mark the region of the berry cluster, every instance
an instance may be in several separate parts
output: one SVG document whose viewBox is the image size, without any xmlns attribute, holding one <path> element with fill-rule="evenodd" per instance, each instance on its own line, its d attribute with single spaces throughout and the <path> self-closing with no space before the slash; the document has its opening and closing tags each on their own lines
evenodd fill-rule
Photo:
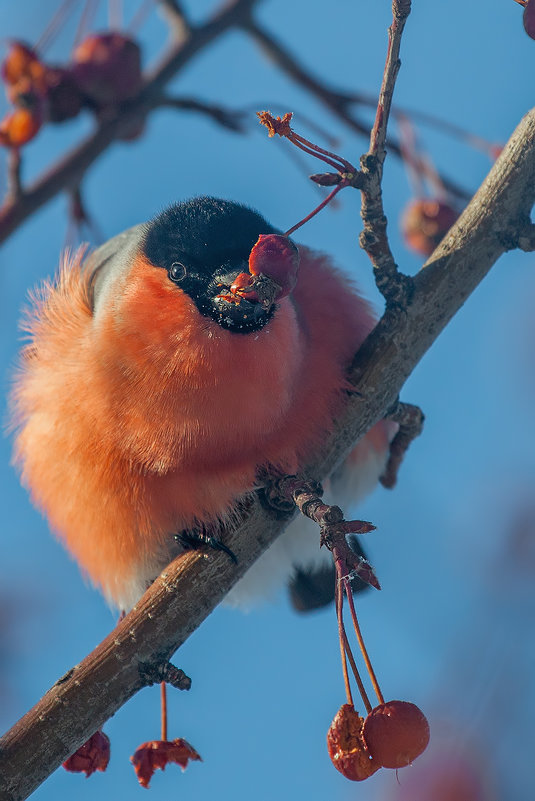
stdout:
<svg viewBox="0 0 535 801">
<path fill-rule="evenodd" d="M 62 123 L 75 117 L 85 108 L 93 112 L 99 119 L 118 106 L 133 97 L 140 89 L 142 82 L 140 47 L 134 40 L 119 32 L 90 33 L 73 51 L 70 62 L 65 65 L 52 65 L 45 63 L 34 48 L 22 41 L 13 41 L 1 68 L 1 76 L 6 88 L 7 97 L 14 107 L 0 123 L 0 144 L 13 149 L 18 149 L 33 139 L 45 123 Z M 133 138 L 141 132 L 139 128 L 124 135 L 125 140 Z"/>
<path fill-rule="evenodd" d="M 335 767 L 347 778 L 354 781 L 360 781 L 366 779 L 382 767 L 396 769 L 404 767 L 412 763 L 427 747 L 430 735 L 428 722 L 419 708 L 415 705 L 404 701 L 395 700 L 377 705 L 364 720 L 351 704 L 343 704 L 333 720 L 327 735 L 328 753 Z"/>
</svg>

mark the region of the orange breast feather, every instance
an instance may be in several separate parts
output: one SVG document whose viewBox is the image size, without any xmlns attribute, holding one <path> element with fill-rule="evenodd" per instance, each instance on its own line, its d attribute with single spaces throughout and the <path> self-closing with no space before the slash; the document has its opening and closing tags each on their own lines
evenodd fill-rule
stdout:
<svg viewBox="0 0 535 801">
<path fill-rule="evenodd" d="M 282 300 L 272 320 L 260 331 L 246 335 L 230 333 L 199 313 L 190 298 L 168 280 L 165 270 L 151 267 L 138 255 L 124 288 L 96 319 L 90 309 L 88 281 L 80 252 L 63 264 L 57 281 L 35 299 L 27 320 L 31 340 L 24 354 L 13 392 L 14 418 L 18 427 L 15 456 L 35 504 L 46 513 L 51 526 L 89 577 L 119 606 L 129 606 L 165 563 L 174 532 L 225 515 L 237 497 L 254 485 L 257 468 L 265 460 L 292 472 L 318 445 L 340 402 L 345 366 L 374 323 L 368 307 L 324 258 L 302 249 L 299 282 L 291 297 Z"/>
</svg>

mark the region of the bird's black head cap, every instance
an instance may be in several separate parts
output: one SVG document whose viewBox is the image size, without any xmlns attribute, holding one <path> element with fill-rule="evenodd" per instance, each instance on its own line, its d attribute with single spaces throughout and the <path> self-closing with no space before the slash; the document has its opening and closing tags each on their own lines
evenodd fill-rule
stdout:
<svg viewBox="0 0 535 801">
<path fill-rule="evenodd" d="M 247 333 L 261 329 L 273 315 L 274 307 L 266 310 L 261 305 L 244 300 L 238 304 L 222 301 L 220 297 L 240 272 L 247 272 L 249 255 L 260 234 L 279 233 L 260 214 L 240 204 L 211 197 L 202 197 L 173 205 L 149 223 L 142 246 L 144 254 L 153 266 L 167 270 L 170 279 L 192 298 L 201 314 L 212 318 L 221 326 L 237 333 Z"/>
</svg>

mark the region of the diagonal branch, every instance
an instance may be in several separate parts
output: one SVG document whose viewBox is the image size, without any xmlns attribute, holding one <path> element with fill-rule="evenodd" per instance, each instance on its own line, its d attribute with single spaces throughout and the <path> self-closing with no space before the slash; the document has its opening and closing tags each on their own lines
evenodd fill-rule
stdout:
<svg viewBox="0 0 535 801">
<path fill-rule="evenodd" d="M 240 560 L 236 566 L 222 554 L 186 553 L 176 559 L 152 585 L 134 609 L 94 651 L 62 679 L 0 741 L 0 801 L 20 801 L 28 796 L 54 769 L 145 684 L 152 668 L 164 663 L 210 613 L 245 571 L 282 530 L 286 522 L 265 508 L 256 494 L 243 503 L 240 523 L 229 536 L 229 545 Z M 351 395 L 335 431 L 314 463 L 302 467 L 306 475 L 321 481 L 351 449 L 358 438 L 391 409 L 405 381 L 441 331 L 494 264 L 524 230 L 535 199 L 535 108 L 522 120 L 477 194 L 414 281 L 414 294 L 406 309 L 389 308 L 355 358 L 350 377 L 359 390 Z"/>
</svg>

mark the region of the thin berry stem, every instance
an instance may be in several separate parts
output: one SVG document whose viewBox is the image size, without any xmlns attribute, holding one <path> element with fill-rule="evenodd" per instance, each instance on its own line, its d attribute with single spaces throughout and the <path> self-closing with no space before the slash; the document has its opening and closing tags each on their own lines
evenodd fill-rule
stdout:
<svg viewBox="0 0 535 801">
<path fill-rule="evenodd" d="M 341 189 L 348 185 L 349 181 L 343 179 L 329 194 L 315 209 L 299 222 L 286 231 L 284 235 L 289 236 L 311 219 L 329 203 Z"/>
<path fill-rule="evenodd" d="M 345 590 L 348 600 L 351 616 L 361 652 L 363 657 L 375 692 L 380 704 L 384 704 L 384 698 L 381 691 L 374 671 L 367 651 L 357 617 L 350 582 L 346 577 L 343 580 Z"/>
<path fill-rule="evenodd" d="M 367 694 L 353 655 L 345 629 L 343 621 L 343 575 L 344 571 L 340 560 L 335 557 L 336 577 L 337 584 L 336 595 L 336 607 L 339 630 L 340 645 L 342 653 L 342 659 L 346 689 L 346 694 L 348 698 L 348 702 L 354 707 L 347 672 L 347 667 L 346 656 L 349 661 L 356 683 L 367 713 L 371 713 L 372 707 Z"/>
<path fill-rule="evenodd" d="M 162 681 L 160 684 L 161 706 L 161 741 L 167 741 L 167 701 L 166 682 Z"/>
<path fill-rule="evenodd" d="M 290 140 L 297 146 L 329 164 L 339 171 L 356 172 L 356 168 L 349 162 L 342 157 L 315 144 L 293 131 Z"/>
<path fill-rule="evenodd" d="M 348 659 L 351 666 L 354 677 L 358 687 L 358 689 L 367 712 L 368 713 L 372 711 L 372 706 L 365 688 L 354 658 L 345 629 L 344 630 L 343 634 L 344 640 L 344 644 Z"/>
<path fill-rule="evenodd" d="M 343 620 L 343 591 L 340 582 L 337 581 L 336 600 L 336 610 L 338 622 L 338 626 L 340 647 L 345 690 L 348 703 L 354 707 L 350 684 L 347 664 L 346 647 L 347 638 L 344 627 Z"/>
</svg>

